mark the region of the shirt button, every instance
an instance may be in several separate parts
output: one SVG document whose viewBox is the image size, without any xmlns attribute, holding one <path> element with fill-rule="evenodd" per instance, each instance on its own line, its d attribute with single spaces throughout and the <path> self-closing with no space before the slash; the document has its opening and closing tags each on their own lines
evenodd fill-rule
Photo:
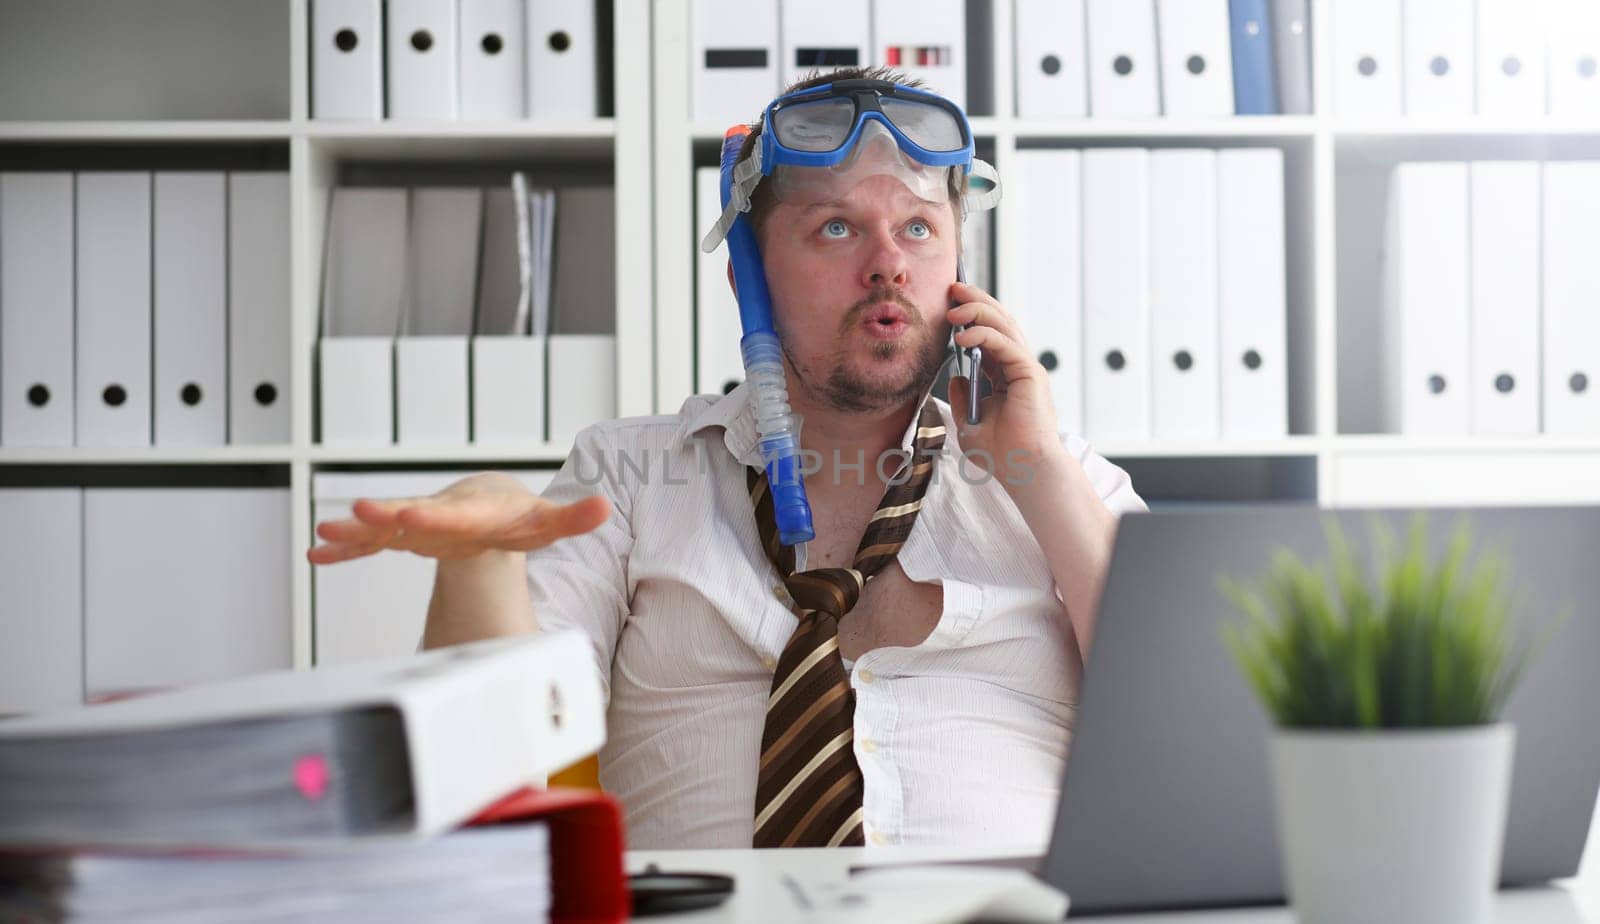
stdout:
<svg viewBox="0 0 1600 924">
<path fill-rule="evenodd" d="M 863 739 L 861 742 L 861 747 L 864 752 L 869 754 L 877 752 L 877 744 L 871 739 Z"/>
<path fill-rule="evenodd" d="M 767 656 L 763 656 L 762 661 L 763 665 L 769 670 L 775 669 L 778 663 L 777 659 L 769 655 Z"/>
<path fill-rule="evenodd" d="M 858 677 L 861 682 L 865 684 L 870 684 L 874 682 L 875 676 L 871 670 L 867 669 L 861 669 L 858 673 Z"/>
<path fill-rule="evenodd" d="M 888 842 L 888 838 L 882 833 L 877 831 L 873 831 L 870 836 L 871 843 L 876 846 L 885 846 Z"/>
<path fill-rule="evenodd" d="M 773 585 L 772 589 L 775 596 L 780 602 L 787 602 L 789 596 L 786 586 L 781 583 Z"/>
</svg>

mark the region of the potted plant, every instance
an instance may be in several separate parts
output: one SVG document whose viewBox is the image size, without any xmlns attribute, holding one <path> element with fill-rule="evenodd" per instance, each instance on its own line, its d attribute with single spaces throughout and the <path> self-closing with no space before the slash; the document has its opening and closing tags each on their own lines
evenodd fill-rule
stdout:
<svg viewBox="0 0 1600 924">
<path fill-rule="evenodd" d="M 1470 527 L 1461 521 L 1437 563 L 1428 556 L 1426 521 L 1417 517 L 1402 548 L 1391 532 L 1374 522 L 1376 581 L 1372 581 L 1334 521 L 1328 523 L 1331 566 L 1309 565 L 1285 550 L 1277 554 L 1266 577 L 1253 587 L 1225 577 L 1221 588 L 1245 618 L 1225 627 L 1225 640 L 1239 668 L 1277 726 L 1270 745 L 1278 833 L 1288 894 L 1302 924 L 1391 921 L 1467 924 L 1489 921 L 1500 868 L 1514 747 L 1514 728 L 1498 718 L 1528 659 L 1528 646 L 1513 643 L 1509 631 L 1508 567 L 1501 556 L 1473 555 Z"/>
</svg>

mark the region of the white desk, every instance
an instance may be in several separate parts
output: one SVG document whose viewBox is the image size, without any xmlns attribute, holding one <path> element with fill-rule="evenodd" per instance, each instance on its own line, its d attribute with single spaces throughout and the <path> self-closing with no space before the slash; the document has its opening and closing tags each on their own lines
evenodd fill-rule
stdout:
<svg viewBox="0 0 1600 924">
<path fill-rule="evenodd" d="M 732 922 L 838 922 L 860 914 L 862 920 L 910 920 L 883 906 L 874 909 L 840 903 L 841 896 L 849 894 L 848 868 L 868 862 L 902 862 L 1002 855 L 948 848 L 890 848 L 773 850 L 667 850 L 629 851 L 626 861 L 628 873 L 639 872 L 653 862 L 664 872 L 711 872 L 735 876 L 735 894 L 717 909 L 644 919 L 669 924 L 728 924 Z M 1542 888 L 1506 891 L 1497 896 L 1496 924 L 1600 924 L 1600 862 L 1591 848 L 1579 877 Z M 1124 924 L 1211 922 L 1239 922 L 1243 924 L 1294 924 L 1292 911 L 1279 907 L 1076 918 L 1071 920 L 1104 920 Z M 919 921 L 940 920 L 936 917 L 915 917 Z"/>
</svg>

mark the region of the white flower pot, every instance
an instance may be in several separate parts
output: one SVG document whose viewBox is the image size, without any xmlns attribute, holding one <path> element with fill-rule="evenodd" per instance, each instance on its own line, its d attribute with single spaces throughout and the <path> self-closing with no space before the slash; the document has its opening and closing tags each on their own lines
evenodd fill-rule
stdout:
<svg viewBox="0 0 1600 924">
<path fill-rule="evenodd" d="M 1280 730 L 1273 735 L 1271 751 L 1279 839 L 1288 893 L 1300 924 L 1369 924 L 1373 922 L 1488 924 L 1501 863 L 1515 736 L 1510 723 L 1492 725 L 1416 730 Z"/>
</svg>

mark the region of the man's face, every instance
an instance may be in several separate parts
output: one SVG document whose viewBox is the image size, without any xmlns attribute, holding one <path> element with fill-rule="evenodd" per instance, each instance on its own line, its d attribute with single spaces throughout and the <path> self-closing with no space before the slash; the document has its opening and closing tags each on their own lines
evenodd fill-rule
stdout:
<svg viewBox="0 0 1600 924">
<path fill-rule="evenodd" d="M 950 327 L 946 317 L 959 249 L 959 228 L 950 204 L 924 201 L 891 175 L 870 176 L 838 198 L 825 201 L 785 201 L 774 204 L 762 229 L 761 250 L 774 311 L 774 321 L 786 358 L 811 399 L 848 413 L 884 410 L 920 396 L 934 380 L 944 360 Z"/>
</svg>

